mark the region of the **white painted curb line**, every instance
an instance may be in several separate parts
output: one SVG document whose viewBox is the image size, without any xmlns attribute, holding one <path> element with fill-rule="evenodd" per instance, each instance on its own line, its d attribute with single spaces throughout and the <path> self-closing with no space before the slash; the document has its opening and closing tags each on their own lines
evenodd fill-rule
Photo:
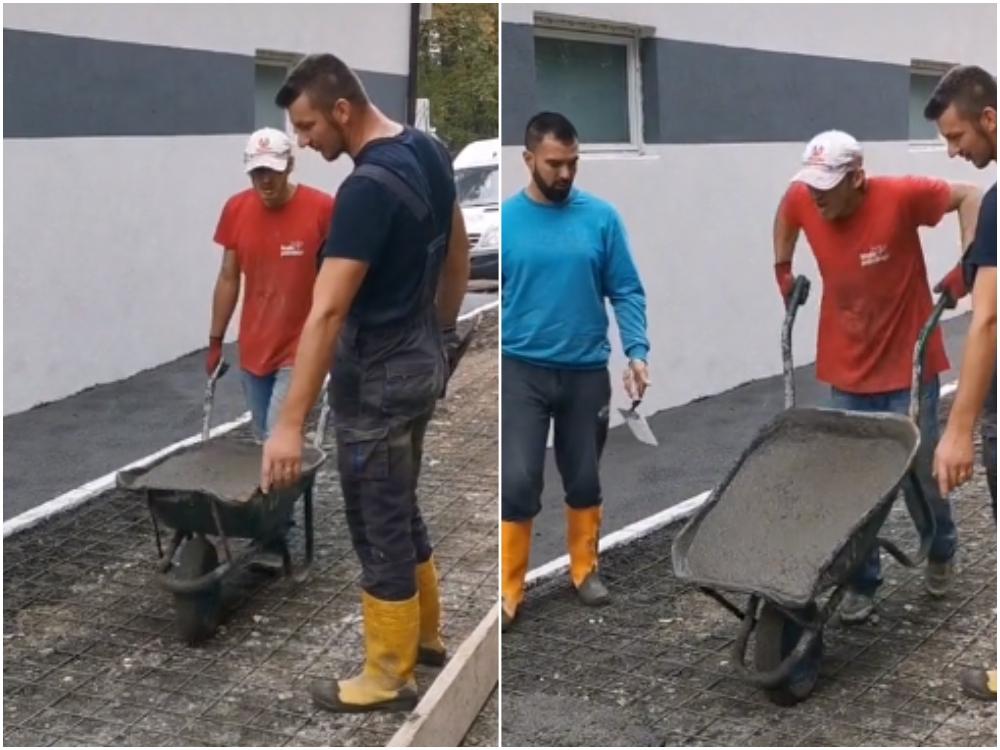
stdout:
<svg viewBox="0 0 1000 750">
<path fill-rule="evenodd" d="M 465 321 L 485 312 L 498 307 L 500 303 L 499 300 L 495 300 L 495 301 L 488 303 L 458 317 L 456 321 Z"/>
<path fill-rule="evenodd" d="M 200 433 L 182 440 L 98 478 L 14 517 L 3 524 L 3 538 L 15 533 L 27 529 L 48 517 L 78 506 L 98 495 L 114 487 L 118 472 L 147 466 L 160 458 L 187 446 L 200 442 L 201 438 Z M 250 421 L 250 412 L 245 412 L 242 416 L 233 421 L 221 424 L 211 429 L 209 436 L 213 437 L 227 433 Z"/>
<path fill-rule="evenodd" d="M 674 522 L 689 517 L 708 500 L 712 491 L 708 490 L 659 512 L 639 520 L 621 529 L 601 538 L 599 542 L 599 551 L 603 552 L 629 543 L 649 534 Z M 563 555 L 528 572 L 525 581 L 527 587 L 564 572 L 569 566 L 569 555 Z M 953 381 L 941 386 L 940 391 L 941 399 L 957 391 L 958 382 Z"/>
</svg>

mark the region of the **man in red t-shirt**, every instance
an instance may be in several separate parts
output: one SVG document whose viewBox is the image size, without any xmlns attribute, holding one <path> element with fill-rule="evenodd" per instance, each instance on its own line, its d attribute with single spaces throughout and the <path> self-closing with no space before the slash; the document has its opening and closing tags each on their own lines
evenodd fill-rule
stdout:
<svg viewBox="0 0 1000 750">
<path fill-rule="evenodd" d="M 290 137 L 277 129 L 265 128 L 251 134 L 244 152 L 245 171 L 249 174 L 252 187 L 231 197 L 224 206 L 214 238 L 225 250 L 214 293 L 206 372 L 211 375 L 220 360 L 223 337 L 240 295 L 241 275 L 246 279 L 240 323 L 239 350 L 243 386 L 256 437 L 263 441 L 271 431 L 288 388 L 300 332 L 311 307 L 312 292 L 318 269 L 318 255 L 325 241 L 332 218 L 333 197 L 290 180 L 294 162 Z"/>
<path fill-rule="evenodd" d="M 851 136 L 841 131 L 828 131 L 815 136 L 803 154 L 803 168 L 794 177 L 778 208 L 774 228 L 775 276 L 786 303 L 794 282 L 791 263 L 799 231 L 804 232 L 816 259 L 823 282 L 816 365 L 817 378 L 831 386 L 833 407 L 855 411 L 908 413 L 913 348 L 933 306 L 918 228 L 937 225 L 946 213 L 958 211 L 962 249 L 973 240 L 981 194 L 975 186 L 919 177 L 865 177 L 861 145 Z M 916 475 L 935 512 L 937 528 L 928 558 L 925 587 L 932 596 L 944 596 L 954 575 L 953 562 L 957 539 L 948 501 L 942 497 L 930 469 L 938 434 L 939 374 L 949 368 L 940 329 L 932 334 L 925 356 L 921 413 L 921 447 L 915 462 Z M 874 609 L 874 594 L 882 579 L 877 545 L 853 578 L 840 611 L 844 623 L 863 622 Z M 957 299 L 965 294 L 959 274 L 947 278 L 949 293 Z"/>
</svg>

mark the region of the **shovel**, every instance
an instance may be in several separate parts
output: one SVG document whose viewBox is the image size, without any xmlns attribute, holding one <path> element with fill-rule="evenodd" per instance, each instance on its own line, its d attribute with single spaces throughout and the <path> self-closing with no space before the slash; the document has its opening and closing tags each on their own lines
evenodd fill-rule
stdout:
<svg viewBox="0 0 1000 750">
<path fill-rule="evenodd" d="M 647 421 L 643 416 L 637 413 L 636 409 L 641 403 L 641 399 L 633 401 L 629 409 L 618 408 L 626 424 L 636 439 L 645 444 L 653 446 L 658 446 L 658 442 Z"/>
</svg>

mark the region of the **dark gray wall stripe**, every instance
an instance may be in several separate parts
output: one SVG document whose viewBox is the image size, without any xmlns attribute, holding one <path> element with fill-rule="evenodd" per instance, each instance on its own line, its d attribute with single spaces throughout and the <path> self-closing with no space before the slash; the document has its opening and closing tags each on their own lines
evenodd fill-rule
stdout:
<svg viewBox="0 0 1000 750">
<path fill-rule="evenodd" d="M 522 145 L 525 127 L 528 121 L 539 109 L 537 104 L 534 53 L 534 31 L 532 26 L 523 24 L 502 23 L 502 82 L 501 131 L 502 145 Z"/>
<path fill-rule="evenodd" d="M 891 64 L 766 51 L 656 38 L 643 40 L 640 50 L 643 85 L 644 140 L 648 143 L 733 143 L 807 140 L 821 130 L 835 128 L 846 130 L 862 140 L 904 140 L 908 139 L 909 67 Z M 519 145 L 527 117 L 546 103 L 536 101 L 533 28 L 523 24 L 503 24 L 503 90 L 502 144 Z M 513 103 L 507 92 L 518 98 Z"/>
<path fill-rule="evenodd" d="M 648 143 L 729 143 L 809 140 L 816 133 L 829 128 L 843 129 L 864 140 L 904 140 L 908 139 L 909 68 L 900 65 L 746 49 L 654 38 L 642 47 L 647 57 L 641 69 L 651 73 L 642 90 Z"/>
<path fill-rule="evenodd" d="M 4 138 L 30 138 L 105 136 L 148 136 L 249 133 L 254 127 L 254 61 L 253 56 L 4 29 Z M 358 71 L 373 100 L 390 116 L 402 120 L 406 113 L 406 76 Z"/>
</svg>

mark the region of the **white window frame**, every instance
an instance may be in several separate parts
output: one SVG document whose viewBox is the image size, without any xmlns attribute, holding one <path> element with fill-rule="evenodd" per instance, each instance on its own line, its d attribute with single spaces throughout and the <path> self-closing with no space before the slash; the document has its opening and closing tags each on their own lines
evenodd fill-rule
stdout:
<svg viewBox="0 0 1000 750">
<path fill-rule="evenodd" d="M 580 140 L 580 153 L 607 153 L 620 152 L 641 153 L 644 145 L 642 141 L 643 123 L 641 88 L 641 62 L 639 52 L 640 28 L 632 26 L 619 26 L 613 24 L 537 14 L 535 18 L 534 35 L 540 37 L 623 46 L 626 50 L 626 65 L 628 96 L 629 141 L 620 143 L 592 143 Z"/>
<path fill-rule="evenodd" d="M 255 75 L 257 66 L 280 68 L 287 74 L 305 55 L 266 49 L 256 49 L 254 58 Z M 284 132 L 294 139 L 294 131 L 287 110 L 284 113 Z"/>
<path fill-rule="evenodd" d="M 956 64 L 920 59 L 911 59 L 909 71 L 910 78 L 915 75 L 934 76 L 939 78 Z M 908 132 L 908 144 L 911 149 L 917 151 L 933 151 L 944 150 L 947 146 L 940 136 L 930 139 L 910 138 Z"/>
</svg>

